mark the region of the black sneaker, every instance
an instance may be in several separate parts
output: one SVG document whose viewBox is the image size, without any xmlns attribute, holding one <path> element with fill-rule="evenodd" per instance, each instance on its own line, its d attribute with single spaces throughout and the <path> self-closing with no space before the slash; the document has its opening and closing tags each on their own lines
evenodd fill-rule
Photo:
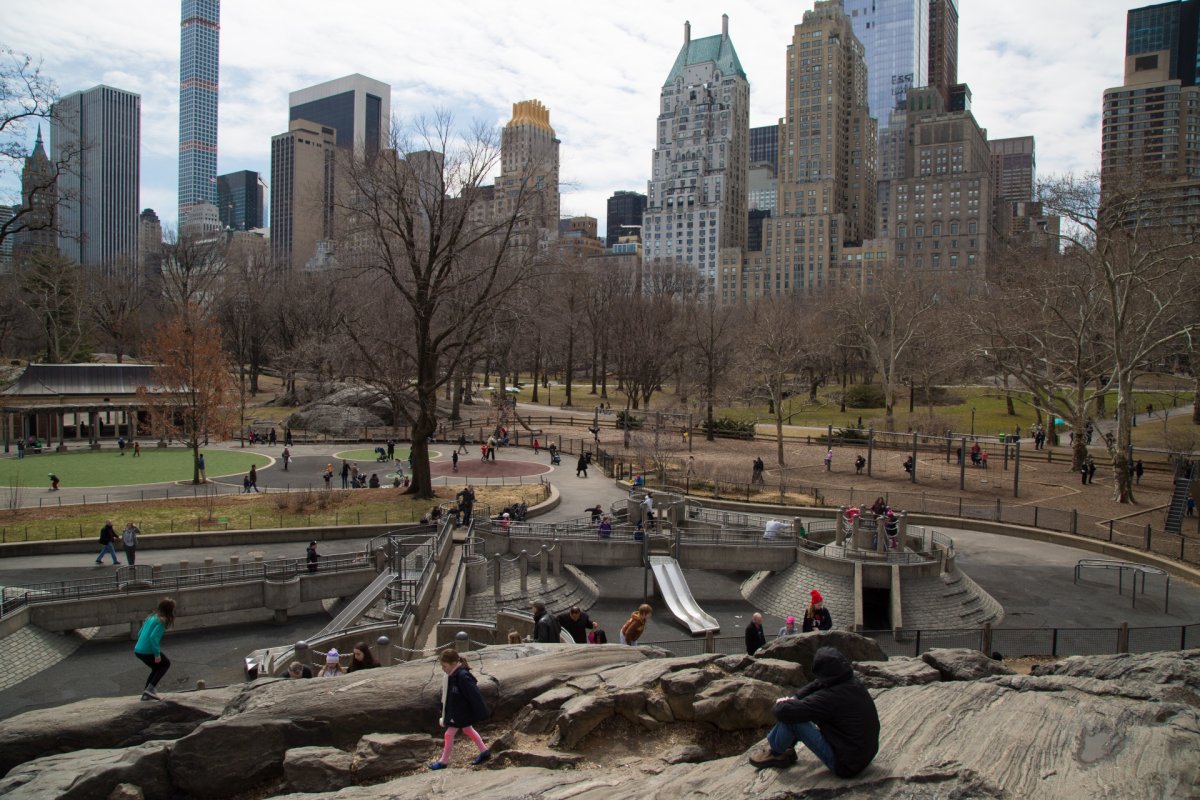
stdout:
<svg viewBox="0 0 1200 800">
<path fill-rule="evenodd" d="M 470 762 L 474 765 L 479 765 L 488 761 L 492 755 L 490 749 L 481 752 Z"/>
</svg>

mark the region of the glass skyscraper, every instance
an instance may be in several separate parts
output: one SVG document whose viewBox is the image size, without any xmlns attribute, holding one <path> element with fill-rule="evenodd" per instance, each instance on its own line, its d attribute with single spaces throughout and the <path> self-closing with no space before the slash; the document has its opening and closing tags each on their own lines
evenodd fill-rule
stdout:
<svg viewBox="0 0 1200 800">
<path fill-rule="evenodd" d="M 180 62 L 179 143 L 179 176 L 178 187 L 179 221 L 181 226 L 192 207 L 200 203 L 217 204 L 217 136 L 218 116 L 220 0 L 182 0 Z"/>
<path fill-rule="evenodd" d="M 845 0 L 844 9 L 851 22 L 855 35 L 863 45 L 868 70 L 867 91 L 870 114 L 877 119 L 881 131 L 889 124 L 892 110 L 903 107 L 908 89 L 928 85 L 929 23 L 929 0 Z"/>
<path fill-rule="evenodd" d="M 1127 15 L 1126 57 L 1139 56 L 1164 51 L 1169 52 L 1168 74 L 1170 79 L 1178 79 L 1183 87 L 1195 85 L 1200 66 L 1197 42 L 1200 31 L 1200 0 L 1178 0 L 1130 10 Z"/>
</svg>

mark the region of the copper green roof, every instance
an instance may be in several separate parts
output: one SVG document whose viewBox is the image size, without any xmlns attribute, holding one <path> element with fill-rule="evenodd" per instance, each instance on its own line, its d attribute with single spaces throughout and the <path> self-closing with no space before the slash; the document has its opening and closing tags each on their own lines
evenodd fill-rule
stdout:
<svg viewBox="0 0 1200 800">
<path fill-rule="evenodd" d="M 685 67 L 709 62 L 713 62 L 722 75 L 735 74 L 746 80 L 746 77 L 730 38 L 719 34 L 690 41 L 682 47 L 664 85 L 670 84 L 683 73 Z"/>
</svg>

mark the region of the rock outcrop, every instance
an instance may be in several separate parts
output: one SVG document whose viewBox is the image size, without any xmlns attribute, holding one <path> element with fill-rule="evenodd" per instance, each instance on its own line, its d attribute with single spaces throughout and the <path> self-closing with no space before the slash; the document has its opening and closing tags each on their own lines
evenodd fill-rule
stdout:
<svg viewBox="0 0 1200 800">
<path fill-rule="evenodd" d="M 172 696 L 162 703 L 88 702 L 52 710 L 59 721 L 72 721 L 89 705 L 94 734 L 86 749 L 23 758 L 0 782 L 0 796 L 106 798 L 119 786 L 136 786 L 146 798 L 197 797 L 412 798 L 446 795 L 487 797 L 602 796 L 606 798 L 811 796 L 889 800 L 931 797 L 1029 798 L 1091 796 L 1189 798 L 1200 783 L 1200 650 L 1158 654 L 1069 659 L 1027 675 L 1003 674 L 991 660 L 969 651 L 941 651 L 923 659 L 885 659 L 874 643 L 844 632 L 791 636 L 766 647 L 759 658 L 706 655 L 675 658 L 658 648 L 513 644 L 469 654 L 470 662 L 494 715 L 482 731 L 496 755 L 487 767 L 463 769 L 475 749 L 461 740 L 449 770 L 432 774 L 423 765 L 436 756 L 441 679 L 431 659 L 338 678 L 303 681 L 262 680 L 242 687 Z M 756 771 L 745 754 L 769 729 L 773 699 L 795 689 L 794 677 L 807 674 L 816 646 L 833 643 L 857 655 L 856 671 L 873 689 L 882 722 L 881 749 L 874 763 L 855 780 L 838 779 L 802 748 L 793 768 Z M 48 740 L 36 728 L 49 720 L 34 712 L 0 723 L 0 752 L 32 754 Z M 127 720 L 132 713 L 146 725 L 189 725 L 176 736 L 131 742 Z M 182 705 L 189 709 L 188 723 L 178 722 Z"/>
</svg>

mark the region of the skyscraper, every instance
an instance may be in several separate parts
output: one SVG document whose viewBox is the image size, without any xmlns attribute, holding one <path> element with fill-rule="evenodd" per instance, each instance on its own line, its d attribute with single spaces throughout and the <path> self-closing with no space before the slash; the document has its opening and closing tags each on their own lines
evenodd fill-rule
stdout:
<svg viewBox="0 0 1200 800">
<path fill-rule="evenodd" d="M 858 40 L 839 0 L 819 0 L 794 29 L 787 60 L 788 114 L 779 124 L 779 158 L 777 202 L 773 218 L 764 220 L 762 256 L 752 256 L 749 280 L 742 278 L 742 299 L 801 289 L 812 290 L 855 282 L 843 269 L 840 254 L 843 246 L 873 238 L 875 229 L 877 127 L 868 107 L 868 74 L 863 44 Z"/>
<path fill-rule="evenodd" d="M 222 228 L 244 231 L 263 227 L 266 185 L 257 171 L 244 170 L 218 176 L 217 183 L 219 219 Z"/>
<path fill-rule="evenodd" d="M 501 174 L 495 181 L 493 199 L 493 213 L 498 220 L 518 211 L 516 204 L 520 202 L 527 227 L 538 230 L 538 239 L 554 239 L 558 234 L 560 201 L 559 184 L 559 142 L 549 120 L 549 110 L 539 100 L 527 100 L 514 103 L 512 117 L 501 132 Z"/>
<path fill-rule="evenodd" d="M 71 153 L 76 166 L 58 176 L 58 248 L 62 254 L 85 266 L 103 266 L 109 269 L 132 267 L 137 257 L 140 167 L 140 95 L 102 85 L 65 96 L 53 106 L 51 124 L 51 162 L 60 163 Z"/>
<path fill-rule="evenodd" d="M 1200 0 L 1184 0 L 1133 9 L 1128 12 L 1123 85 L 1104 92 L 1101 161 L 1102 195 L 1113 184 L 1153 180 L 1158 201 L 1147 207 L 1146 221 L 1161 221 L 1175 225 L 1200 225 L 1200 143 L 1194 132 L 1200 128 L 1200 88 L 1197 83 L 1198 70 L 1197 38 L 1200 33 Z"/>
<path fill-rule="evenodd" d="M 336 164 L 337 132 L 332 128 L 303 120 L 293 120 L 288 132 L 273 137 L 271 144 L 271 233 L 270 243 L 272 262 L 279 268 L 297 270 L 303 269 L 311 262 L 318 264 L 329 254 L 334 233 L 334 185 Z"/>
<path fill-rule="evenodd" d="M 357 158 L 372 157 L 389 146 L 390 130 L 390 103 L 391 87 L 387 84 L 357 73 L 289 93 L 289 121 L 304 120 L 336 131 L 336 144 L 339 149 L 352 151 Z"/>
<path fill-rule="evenodd" d="M 611 249 L 622 236 L 636 235 L 640 237 L 647 200 L 646 195 L 634 191 L 619 190 L 607 199 L 606 240 L 606 247 Z"/>
<path fill-rule="evenodd" d="M 1010 203 L 1031 201 L 1034 197 L 1036 181 L 1035 139 L 1031 136 L 989 140 L 991 178 L 993 195 L 997 198 Z"/>
<path fill-rule="evenodd" d="M 220 0 L 182 0 L 181 9 L 179 126 L 179 176 L 178 189 L 179 223 L 182 228 L 193 206 L 203 203 L 217 205 L 217 172 Z"/>
<path fill-rule="evenodd" d="M 697 271 L 703 291 L 711 297 L 716 293 L 719 251 L 744 248 L 747 235 L 747 182 L 749 139 L 749 84 L 728 32 L 728 16 L 723 14 L 721 34 L 692 40 L 690 23 L 684 22 L 684 43 L 662 87 L 643 231 L 643 257 L 645 263 L 668 262 L 687 264 Z"/>
<path fill-rule="evenodd" d="M 50 250 L 56 247 L 57 234 L 55 230 L 57 197 L 56 171 L 45 150 L 40 125 L 34 147 L 25 161 L 21 177 L 22 203 L 15 210 L 18 216 L 15 226 L 17 233 L 8 240 L 12 253 L 18 261 L 24 256 L 38 249 Z"/>
</svg>

